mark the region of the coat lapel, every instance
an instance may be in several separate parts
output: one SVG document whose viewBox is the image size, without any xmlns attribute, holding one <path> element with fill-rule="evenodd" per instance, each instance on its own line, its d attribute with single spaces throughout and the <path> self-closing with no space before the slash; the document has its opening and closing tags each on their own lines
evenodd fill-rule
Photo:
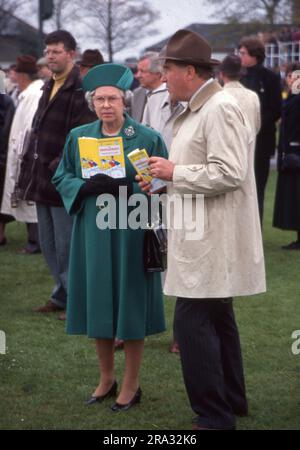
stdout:
<svg viewBox="0 0 300 450">
<path fill-rule="evenodd" d="M 189 103 L 189 107 L 192 112 L 194 112 L 200 109 L 208 100 L 211 97 L 215 94 L 220 91 L 222 91 L 222 88 L 219 83 L 215 80 L 214 81 L 210 83 L 202 89 L 199 92 Z"/>
<path fill-rule="evenodd" d="M 173 130 L 173 136 L 176 136 L 186 116 L 191 112 L 195 112 L 202 108 L 205 103 L 215 94 L 223 89 L 218 82 L 214 80 L 214 81 L 209 84 L 199 91 L 199 93 L 191 100 L 186 108 L 177 118 L 174 123 Z"/>
</svg>

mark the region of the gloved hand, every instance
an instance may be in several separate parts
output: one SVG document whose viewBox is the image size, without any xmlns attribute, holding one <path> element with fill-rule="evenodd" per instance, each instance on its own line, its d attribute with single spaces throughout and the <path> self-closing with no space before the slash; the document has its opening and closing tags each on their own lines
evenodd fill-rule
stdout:
<svg viewBox="0 0 300 450">
<path fill-rule="evenodd" d="M 86 182 L 81 188 L 79 192 L 81 199 L 91 195 L 98 195 L 107 193 L 113 195 L 118 198 L 119 194 L 119 186 L 127 186 L 127 198 L 133 193 L 132 183 L 127 180 L 127 178 L 120 178 L 116 179 L 111 177 L 104 174 L 97 174 L 86 181 Z"/>
</svg>

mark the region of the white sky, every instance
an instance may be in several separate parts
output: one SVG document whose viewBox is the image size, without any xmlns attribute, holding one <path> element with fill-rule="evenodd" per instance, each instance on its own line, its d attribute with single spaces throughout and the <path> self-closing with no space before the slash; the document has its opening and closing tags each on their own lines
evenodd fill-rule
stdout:
<svg viewBox="0 0 300 450">
<path fill-rule="evenodd" d="M 156 10 L 160 11 L 160 19 L 157 20 L 154 25 L 159 32 L 155 35 L 144 39 L 138 44 L 117 54 L 116 59 L 121 60 L 131 56 L 139 56 L 139 53 L 144 50 L 144 48 L 168 37 L 179 29 L 189 25 L 192 23 L 198 23 L 217 22 L 217 19 L 211 17 L 213 9 L 206 1 L 202 0 L 149 0 L 149 4 Z M 86 49 L 89 44 L 92 45 L 92 43 L 80 41 L 83 50 Z"/>
<path fill-rule="evenodd" d="M 130 46 L 123 51 L 118 53 L 115 58 L 120 61 L 128 57 L 138 57 L 141 52 L 148 46 L 153 44 L 168 37 L 181 28 L 183 28 L 193 23 L 197 23 L 217 22 L 217 19 L 211 17 L 214 8 L 210 6 L 208 0 L 148 0 L 149 5 L 155 10 L 160 11 L 160 18 L 154 23 L 154 27 L 158 30 L 157 34 L 143 39 L 137 44 Z M 77 36 L 75 28 L 73 31 L 81 50 L 98 47 L 96 42 Z M 21 14 L 15 11 L 16 15 L 35 26 L 37 26 L 37 13 L 32 15 Z M 27 0 L 22 11 L 26 11 L 26 6 L 29 3 L 37 5 L 37 0 Z M 44 31 L 48 33 L 47 20 L 44 23 Z M 80 31 L 80 22 L 77 27 Z M 105 49 L 99 48 L 102 52 Z M 81 1 L 84 5 L 84 0 Z"/>
</svg>

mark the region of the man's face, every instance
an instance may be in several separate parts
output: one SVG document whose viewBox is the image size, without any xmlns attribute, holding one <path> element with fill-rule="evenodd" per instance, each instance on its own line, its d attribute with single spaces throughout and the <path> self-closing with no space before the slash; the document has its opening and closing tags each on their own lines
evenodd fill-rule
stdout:
<svg viewBox="0 0 300 450">
<path fill-rule="evenodd" d="M 17 73 L 14 69 L 10 69 L 8 73 L 8 76 L 11 81 L 11 82 L 16 83 L 17 83 Z"/>
<path fill-rule="evenodd" d="M 55 44 L 50 44 L 46 46 L 45 54 L 47 61 L 48 66 L 51 71 L 55 74 L 59 74 L 64 72 L 71 63 L 72 63 L 75 51 L 67 51 L 65 48 L 63 43 L 57 43 Z"/>
<path fill-rule="evenodd" d="M 257 58 L 253 56 L 249 55 L 247 48 L 242 46 L 239 50 L 239 55 L 241 59 L 242 66 L 245 67 L 249 67 L 253 66 L 257 64 Z"/>
<path fill-rule="evenodd" d="M 288 72 L 286 78 L 286 82 L 288 86 L 290 91 L 295 95 L 299 94 L 300 92 L 300 71 L 298 70 L 296 70 L 292 72 Z"/>
<path fill-rule="evenodd" d="M 170 61 L 166 61 L 164 65 L 164 76 L 166 80 L 171 100 L 175 102 L 180 101 L 188 101 L 189 99 L 187 95 L 187 67 L 177 65 Z"/>
<path fill-rule="evenodd" d="M 51 78 L 52 74 L 52 73 L 48 67 L 49 66 L 38 66 L 38 75 L 42 80 L 46 80 Z"/>
<path fill-rule="evenodd" d="M 151 90 L 156 88 L 157 87 L 161 84 L 161 74 L 159 73 L 153 73 L 149 71 L 150 66 L 150 62 L 149 59 L 143 59 L 138 63 L 137 68 L 136 78 L 139 80 L 140 84 L 143 88 Z"/>
</svg>

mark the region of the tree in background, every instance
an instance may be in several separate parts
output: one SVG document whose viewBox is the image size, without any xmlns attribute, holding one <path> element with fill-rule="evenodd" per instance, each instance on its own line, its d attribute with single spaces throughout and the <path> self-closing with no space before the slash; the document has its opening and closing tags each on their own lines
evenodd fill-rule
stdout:
<svg viewBox="0 0 300 450">
<path fill-rule="evenodd" d="M 95 41 L 100 43 L 101 47 L 107 54 L 109 61 L 113 61 L 114 55 L 128 46 L 132 47 L 134 43 L 138 42 L 147 35 L 154 34 L 157 30 L 150 28 L 154 21 L 159 17 L 159 13 L 153 10 L 150 6 L 147 1 L 135 0 L 90 0 L 89 4 L 86 8 L 84 14 L 86 24 L 88 24 L 88 33 L 86 37 L 95 39 Z"/>
<path fill-rule="evenodd" d="M 0 0 L 0 34 L 2 34 L 5 30 L 10 20 L 10 15 L 15 13 L 14 12 L 16 11 L 26 3 L 26 0 Z"/>
<path fill-rule="evenodd" d="M 131 47 L 147 35 L 154 35 L 157 31 L 152 26 L 154 22 L 159 16 L 159 12 L 155 11 L 146 0 L 54 0 L 54 8 L 53 17 L 44 22 L 44 32 L 48 33 L 57 29 L 63 28 L 71 32 L 79 43 L 92 40 L 95 42 L 94 47 L 98 47 L 103 54 L 107 54 L 109 61 L 113 61 L 114 55 L 129 46 Z M 38 27 L 38 0 L 28 2 L 27 0 L 0 0 L 0 35 L 3 28 L 2 24 L 7 21 L 9 15 L 4 12 L 1 17 L 1 7 L 6 11 L 26 21 L 35 27 Z"/>
<path fill-rule="evenodd" d="M 265 23 L 272 26 L 276 23 L 281 23 L 286 22 L 293 23 L 297 23 L 295 19 L 296 11 L 298 15 L 297 19 L 299 22 L 299 16 L 300 0 L 217 0 L 206 0 L 207 3 L 215 5 L 217 11 L 212 15 L 223 19 L 227 22 L 232 23 L 250 21 Z"/>
</svg>

